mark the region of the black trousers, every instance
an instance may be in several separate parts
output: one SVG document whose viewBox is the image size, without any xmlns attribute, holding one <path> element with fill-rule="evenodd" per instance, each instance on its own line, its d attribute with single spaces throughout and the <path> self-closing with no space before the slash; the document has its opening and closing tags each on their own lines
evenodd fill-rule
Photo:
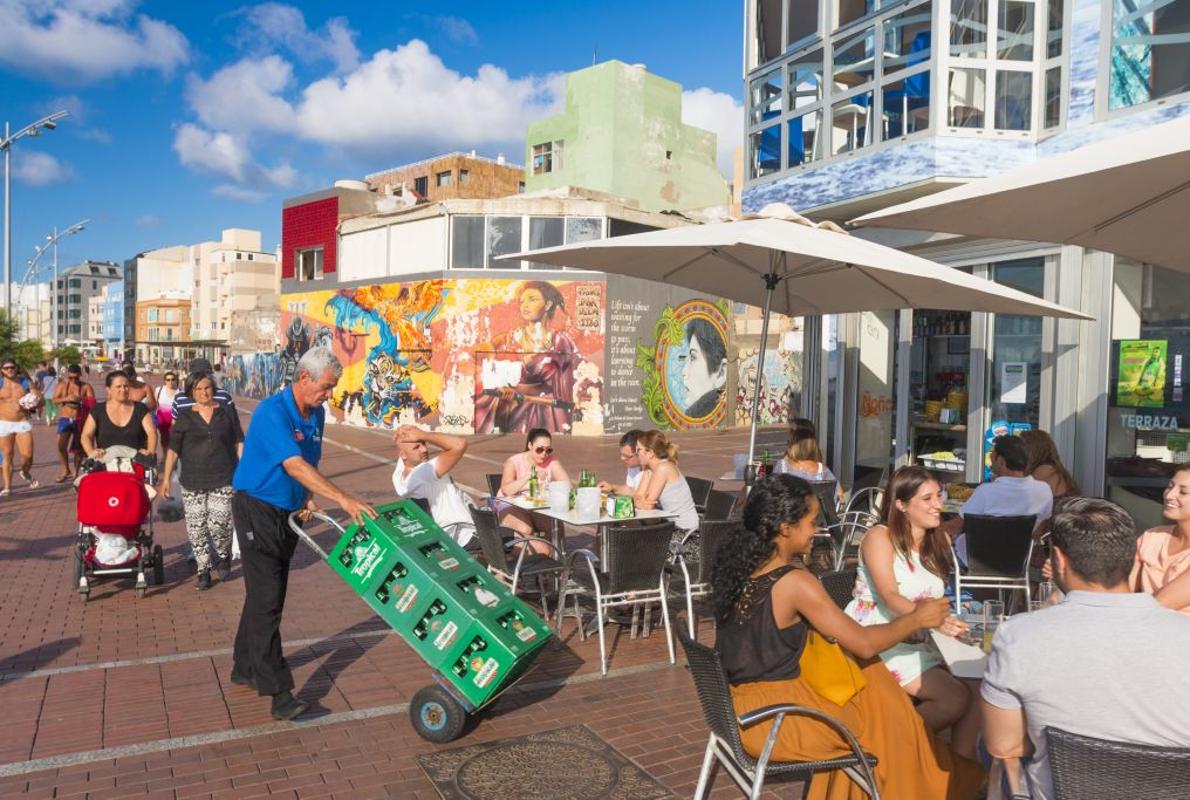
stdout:
<svg viewBox="0 0 1190 800">
<path fill-rule="evenodd" d="M 260 695 L 272 695 L 292 690 L 294 686 L 292 674 L 283 656 L 280 629 L 290 564 L 298 539 L 288 526 L 288 511 L 259 500 L 238 490 L 232 499 L 232 514 L 240 548 L 245 590 L 245 599 L 234 647 L 234 668 L 237 673 L 253 679 Z"/>
</svg>

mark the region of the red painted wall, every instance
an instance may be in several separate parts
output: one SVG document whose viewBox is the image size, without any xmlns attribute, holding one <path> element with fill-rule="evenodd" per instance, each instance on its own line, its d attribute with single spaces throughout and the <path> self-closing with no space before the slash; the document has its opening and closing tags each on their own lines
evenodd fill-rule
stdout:
<svg viewBox="0 0 1190 800">
<path fill-rule="evenodd" d="M 337 260 L 336 233 L 338 218 L 338 197 L 331 197 L 287 208 L 282 210 L 282 278 L 294 278 L 295 268 L 295 250 L 323 245 L 323 274 L 335 273 Z"/>
</svg>

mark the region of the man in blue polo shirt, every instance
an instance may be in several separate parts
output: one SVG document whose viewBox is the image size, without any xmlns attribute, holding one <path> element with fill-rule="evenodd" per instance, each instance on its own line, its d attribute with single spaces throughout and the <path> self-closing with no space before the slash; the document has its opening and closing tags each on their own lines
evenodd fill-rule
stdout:
<svg viewBox="0 0 1190 800">
<path fill-rule="evenodd" d="M 343 372 L 340 362 L 328 348 L 312 348 L 299 359 L 293 383 L 255 408 L 244 442 L 243 453 L 233 478 L 232 512 L 241 552 L 245 590 L 245 601 L 235 642 L 231 682 L 252 687 L 261 695 L 272 695 L 272 717 L 289 721 L 304 712 L 308 705 L 292 696 L 293 677 L 282 653 L 280 627 L 290 563 L 298 538 L 288 527 L 288 515 L 297 510 L 316 511 L 313 495 L 322 496 L 341 506 L 356 523 L 376 513 L 369 504 L 337 487 L 316 470 L 321 454 L 325 412 L 323 408 Z"/>
</svg>

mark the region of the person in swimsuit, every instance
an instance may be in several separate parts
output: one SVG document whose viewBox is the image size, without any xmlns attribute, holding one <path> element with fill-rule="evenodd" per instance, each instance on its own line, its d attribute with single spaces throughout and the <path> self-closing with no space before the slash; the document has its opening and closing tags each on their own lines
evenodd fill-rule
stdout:
<svg viewBox="0 0 1190 800">
<path fill-rule="evenodd" d="M 32 427 L 29 417 L 32 410 L 21 405 L 21 399 L 32 392 L 40 398 L 40 391 L 26 378 L 20 378 L 17 362 L 9 357 L 0 362 L 0 452 L 4 456 L 2 469 L 3 487 L 0 491 L 0 497 L 10 494 L 15 453 L 19 451 L 22 461 L 20 474 L 32 489 L 39 484 L 32 478 L 33 448 Z"/>
<path fill-rule="evenodd" d="M 129 380 L 129 399 L 133 402 L 142 402 L 149 411 L 155 413 L 158 405 L 154 392 L 147 382 L 138 375 L 133 364 L 126 361 L 123 365 L 122 370 Z"/>
<path fill-rule="evenodd" d="M 90 385 L 82 381 L 82 368 L 75 363 L 67 368 L 63 377 L 55 387 L 52 401 L 58 408 L 56 423 L 58 454 L 62 471 L 56 482 L 63 483 L 77 476 L 82 460 L 82 451 L 80 442 L 81 422 L 86 415 L 83 410 L 95 402 L 94 392 Z M 70 456 L 73 451 L 74 457 L 74 470 L 72 474 L 70 464 Z"/>
</svg>

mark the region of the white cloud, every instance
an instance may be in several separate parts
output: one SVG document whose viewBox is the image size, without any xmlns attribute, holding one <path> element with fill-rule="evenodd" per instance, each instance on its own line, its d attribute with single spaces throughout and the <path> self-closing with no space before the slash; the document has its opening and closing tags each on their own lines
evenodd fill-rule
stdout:
<svg viewBox="0 0 1190 800">
<path fill-rule="evenodd" d="M 176 27 L 142 14 L 134 14 L 135 0 L 1 0 L 0 5 L 0 62 L 16 70 L 41 76 L 53 81 L 68 83 L 90 83 L 139 69 L 158 70 L 167 74 L 188 59 L 188 41 Z"/>
<path fill-rule="evenodd" d="M 234 131 L 283 130 L 292 125 L 293 109 L 281 95 L 293 82 L 292 66 L 278 55 L 271 55 L 261 59 L 247 58 L 220 70 L 206 80 L 193 76 L 189 78 L 186 93 L 187 100 L 201 121 L 212 128 Z"/>
<path fill-rule="evenodd" d="M 255 162 L 247 142 L 241 137 L 225 131 L 210 131 L 189 122 L 178 126 L 175 134 L 173 146 L 182 164 L 196 170 L 234 181 L 245 188 L 261 191 L 289 188 L 295 184 L 298 178 L 298 172 L 285 161 L 273 167 L 264 167 Z"/>
<path fill-rule="evenodd" d="M 73 168 L 49 154 L 22 147 L 14 147 L 12 151 L 12 174 L 15 179 L 32 186 L 43 186 L 69 180 L 74 177 Z"/>
<path fill-rule="evenodd" d="M 268 195 L 264 192 L 245 188 L 232 184 L 222 184 L 212 188 L 212 194 L 216 196 L 239 201 L 256 203 L 264 199 Z"/>
<path fill-rule="evenodd" d="M 462 18 L 450 16 L 439 16 L 433 19 L 437 25 L 452 42 L 462 45 L 474 45 L 479 43 L 479 36 L 470 22 Z"/>
<path fill-rule="evenodd" d="M 159 226 L 162 222 L 161 218 L 155 214 L 147 213 L 137 217 L 134 221 L 134 223 L 137 227 L 146 228 L 154 228 Z"/>
<path fill-rule="evenodd" d="M 682 117 L 684 123 L 712 131 L 717 135 L 717 161 L 720 171 L 729 178 L 732 174 L 735 149 L 743 144 L 744 126 L 744 110 L 742 104 L 730 95 L 704 87 L 683 92 Z"/>
<path fill-rule="evenodd" d="M 239 13 L 245 17 L 247 24 L 236 36 L 236 42 L 242 48 L 256 52 L 271 50 L 275 46 L 283 47 L 295 57 L 305 62 L 327 59 L 334 63 L 337 72 L 348 72 L 359 64 L 359 52 L 354 43 L 356 32 L 349 28 L 345 18 L 338 17 L 328 20 L 321 34 L 310 29 L 301 10 L 292 6 L 274 2 L 270 2 L 243 9 Z"/>
</svg>

